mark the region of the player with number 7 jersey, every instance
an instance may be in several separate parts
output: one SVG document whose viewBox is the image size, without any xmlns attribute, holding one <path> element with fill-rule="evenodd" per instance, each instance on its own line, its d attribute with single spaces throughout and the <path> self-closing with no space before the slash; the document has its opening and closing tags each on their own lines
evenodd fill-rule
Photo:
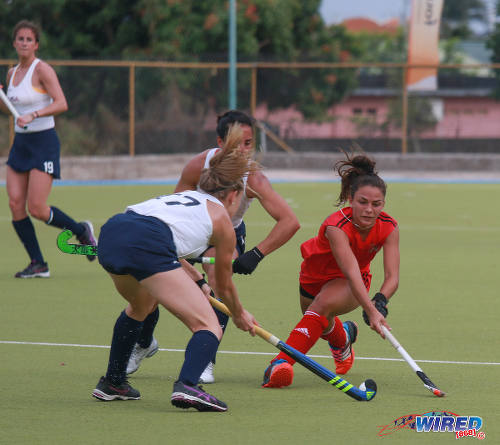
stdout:
<svg viewBox="0 0 500 445">
<path fill-rule="evenodd" d="M 170 228 L 178 257 L 183 258 L 195 258 L 201 255 L 207 247 L 213 232 L 213 224 L 208 209 L 208 201 L 223 206 L 222 202 L 213 196 L 195 191 L 185 191 L 185 192 L 157 197 L 138 204 L 127 207 L 127 212 L 133 212 L 140 215 L 154 217 L 164 222 Z"/>
<path fill-rule="evenodd" d="M 216 162 L 203 172 L 200 181 L 200 191 L 188 191 L 161 196 L 127 207 L 125 212 L 111 217 L 101 228 L 99 239 L 99 262 L 109 274 L 117 290 L 129 304 L 115 322 L 106 376 L 102 376 L 92 393 L 97 399 L 106 401 L 118 399 L 127 400 L 140 399 L 140 393 L 129 385 L 127 378 L 127 365 L 145 325 L 145 320 L 157 311 L 159 303 L 184 323 L 193 334 L 186 348 L 185 360 L 178 378 L 174 384 L 171 402 L 175 407 L 186 408 L 192 407 L 200 411 L 226 411 L 228 406 L 198 386 L 200 375 L 216 352 L 222 335 L 222 330 L 206 296 L 193 278 L 191 267 L 183 258 L 197 257 L 211 245 L 215 247 L 217 292 L 233 314 L 233 320 L 237 327 L 254 335 L 256 322 L 253 316 L 243 308 L 232 280 L 232 256 L 236 239 L 231 219 L 239 207 L 244 189 L 242 176 L 249 169 L 258 168 L 257 164 L 250 160 L 250 155 L 233 156 L 241 141 L 242 129 L 234 125 Z M 154 343 L 147 356 L 153 355 L 159 347 Z"/>
</svg>

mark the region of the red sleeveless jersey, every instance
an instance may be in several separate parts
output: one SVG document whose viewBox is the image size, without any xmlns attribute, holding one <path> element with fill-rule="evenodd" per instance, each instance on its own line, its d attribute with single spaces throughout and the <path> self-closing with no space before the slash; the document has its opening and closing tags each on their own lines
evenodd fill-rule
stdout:
<svg viewBox="0 0 500 445">
<path fill-rule="evenodd" d="M 325 234 L 327 226 L 335 226 L 345 232 L 349 240 L 350 246 L 358 262 L 362 274 L 370 272 L 370 263 L 382 246 L 389 235 L 397 226 L 397 222 L 385 212 L 381 212 L 374 225 L 364 240 L 352 222 L 352 209 L 348 207 L 334 213 L 327 217 L 321 226 L 317 236 L 308 240 L 301 245 L 301 252 L 303 259 L 300 275 L 300 282 L 305 284 L 328 281 L 335 278 L 345 278 L 334 257 L 328 240 Z"/>
</svg>

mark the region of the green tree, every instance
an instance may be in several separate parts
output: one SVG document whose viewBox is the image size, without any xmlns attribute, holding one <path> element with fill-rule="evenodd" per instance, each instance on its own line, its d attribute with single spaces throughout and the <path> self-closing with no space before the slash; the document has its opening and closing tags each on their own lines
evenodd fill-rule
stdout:
<svg viewBox="0 0 500 445">
<path fill-rule="evenodd" d="M 500 24 L 497 23 L 494 30 L 491 34 L 487 42 L 487 47 L 492 50 L 491 63 L 500 63 Z M 498 100 L 500 100 L 500 70 L 495 68 L 494 72 L 497 80 L 497 85 L 493 93 L 493 97 Z M 500 2 L 497 5 L 497 16 L 500 12 Z"/>
<path fill-rule="evenodd" d="M 456 37 L 462 39 L 470 38 L 472 34 L 469 23 L 472 20 L 486 21 L 486 10 L 484 2 L 481 0 L 445 0 L 443 6 L 441 26 L 440 33 L 442 38 Z"/>
<path fill-rule="evenodd" d="M 39 23 L 43 30 L 40 57 L 47 59 L 126 59 L 180 61 L 227 61 L 229 13 L 227 0 L 107 0 L 3 0 L 0 12 L 0 48 L 6 57 L 15 58 L 10 31 L 19 19 L 28 19 Z M 336 62 L 359 56 L 359 50 L 342 26 L 327 27 L 318 12 L 321 0 L 238 0 L 237 17 L 239 61 L 295 62 L 306 61 Z M 168 126 L 200 127 L 209 111 L 220 112 L 227 107 L 227 70 L 137 69 L 136 81 L 138 129 L 145 128 L 151 134 L 156 132 L 160 135 Z M 308 118 L 322 119 L 330 106 L 343 99 L 357 84 L 353 70 L 320 69 L 316 70 L 266 69 L 258 72 L 259 102 L 266 102 L 270 110 L 293 105 Z M 69 116 L 84 115 L 90 120 L 100 113 L 109 117 L 103 107 L 107 108 L 116 119 L 127 120 L 126 70 L 93 68 L 87 70 L 79 68 L 58 68 L 63 88 L 71 100 Z M 241 108 L 249 108 L 250 70 L 238 70 L 238 101 Z M 152 125 L 144 120 L 156 119 L 157 125 Z"/>
<path fill-rule="evenodd" d="M 326 27 L 318 12 L 321 0 L 311 0 L 304 2 L 297 0 L 240 0 L 238 4 L 237 22 L 238 36 L 238 57 L 240 61 L 340 61 L 343 54 L 351 52 L 351 40 L 341 27 Z M 152 57 L 165 57 L 177 60 L 227 60 L 228 9 L 226 0 L 217 0 L 210 2 L 179 0 L 162 1 L 158 0 L 141 0 L 140 5 L 144 23 L 150 33 L 151 42 L 150 49 Z M 304 72 L 299 70 L 259 70 L 258 84 L 259 98 L 267 103 L 269 108 L 286 107 L 293 104 L 307 117 L 321 118 L 329 107 L 343 98 L 348 90 L 354 87 L 353 75 L 345 70 L 320 70 Z M 227 104 L 227 95 L 213 84 L 214 77 L 205 72 L 201 77 L 199 73 L 193 81 L 202 81 L 207 87 L 207 98 L 210 103 Z M 239 98 L 248 97 L 248 82 L 240 82 Z M 249 72 L 239 72 L 239 80 L 248 79 Z"/>
</svg>

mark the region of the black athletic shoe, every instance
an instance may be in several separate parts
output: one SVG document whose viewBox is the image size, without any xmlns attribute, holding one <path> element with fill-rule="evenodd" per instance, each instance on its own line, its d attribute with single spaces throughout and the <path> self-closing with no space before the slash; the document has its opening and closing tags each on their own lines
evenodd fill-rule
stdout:
<svg viewBox="0 0 500 445">
<path fill-rule="evenodd" d="M 140 395 L 139 391 L 130 386 L 130 384 L 125 380 L 122 384 L 118 385 L 112 385 L 106 377 L 101 377 L 95 389 L 93 390 L 92 395 L 96 398 L 103 401 L 111 401 L 116 399 L 125 400 L 140 400 Z"/>
<path fill-rule="evenodd" d="M 97 242 L 94 235 L 93 224 L 89 221 L 82 221 L 81 223 L 85 229 L 83 233 L 79 236 L 77 236 L 78 241 L 83 245 L 88 245 L 97 246 Z M 94 255 L 87 255 L 87 259 L 90 261 L 94 261 L 97 257 Z"/>
<path fill-rule="evenodd" d="M 204 391 L 201 386 L 190 386 L 178 381 L 173 384 L 173 392 L 171 398 L 171 402 L 174 406 L 185 409 L 192 407 L 200 411 L 207 411 L 222 412 L 227 411 L 227 405 L 213 396 Z"/>
<path fill-rule="evenodd" d="M 50 273 L 47 262 L 42 263 L 35 261 L 37 260 L 32 260 L 30 264 L 23 270 L 16 273 L 15 276 L 17 278 L 32 278 L 37 277 L 46 278 L 50 277 Z"/>
</svg>

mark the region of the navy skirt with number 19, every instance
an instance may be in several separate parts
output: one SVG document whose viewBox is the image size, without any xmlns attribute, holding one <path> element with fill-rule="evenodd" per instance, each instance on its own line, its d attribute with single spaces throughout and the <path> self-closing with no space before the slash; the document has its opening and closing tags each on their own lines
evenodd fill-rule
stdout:
<svg viewBox="0 0 500 445">
<path fill-rule="evenodd" d="M 60 179 L 60 143 L 55 128 L 31 133 L 16 133 L 14 139 L 8 158 L 7 163 L 12 169 L 19 173 L 26 172 L 36 169 L 49 174 L 55 179 Z"/>
</svg>

